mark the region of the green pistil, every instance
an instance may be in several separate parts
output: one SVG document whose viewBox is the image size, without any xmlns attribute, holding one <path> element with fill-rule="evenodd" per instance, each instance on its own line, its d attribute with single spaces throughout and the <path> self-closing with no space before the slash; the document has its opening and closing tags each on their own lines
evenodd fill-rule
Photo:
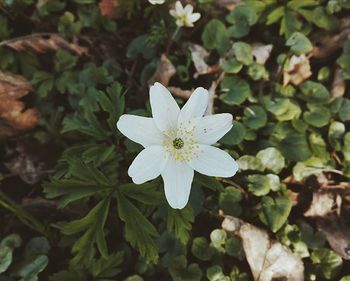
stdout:
<svg viewBox="0 0 350 281">
<path fill-rule="evenodd" d="M 184 145 L 184 141 L 180 138 L 175 138 L 173 141 L 173 147 L 176 149 L 181 149 Z"/>
</svg>

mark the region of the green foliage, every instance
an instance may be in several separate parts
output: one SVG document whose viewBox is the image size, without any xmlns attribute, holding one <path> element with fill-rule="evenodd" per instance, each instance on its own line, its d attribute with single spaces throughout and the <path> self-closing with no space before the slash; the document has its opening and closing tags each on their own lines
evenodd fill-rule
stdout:
<svg viewBox="0 0 350 281">
<path fill-rule="evenodd" d="M 266 196 L 267 197 L 263 197 L 259 206 L 259 217 L 261 221 L 270 227 L 271 231 L 276 232 L 284 225 L 287 220 L 292 207 L 292 204 L 290 200 L 287 196 L 282 196 L 275 198 L 270 197 Z"/>
<path fill-rule="evenodd" d="M 194 1 L 194 12 L 199 12 L 202 18 L 193 27 L 177 27 L 174 19 L 169 13 L 173 0 L 160 5 L 151 5 L 149 1 L 131 0 L 106 1 L 86 0 L 61 1 L 5 0 L 0 6 L 0 70 L 23 76 L 32 84 L 31 92 L 20 100 L 24 102 L 24 110 L 34 107 L 40 111 L 41 119 L 35 128 L 10 139 L 2 139 L 1 156 L 16 143 L 26 143 L 38 158 L 44 153 L 43 182 L 23 191 L 18 177 L 2 165 L 0 172 L 1 191 L 15 197 L 12 201 L 0 192 L 1 220 L 8 222 L 1 235 L 14 232 L 20 233 L 22 238 L 14 233 L 0 241 L 0 279 L 11 280 L 102 281 L 183 280 L 247 281 L 252 279 L 240 238 L 220 228 L 223 216 L 234 216 L 266 230 L 272 240 L 279 240 L 303 260 L 306 280 L 324 279 L 345 281 L 349 279 L 349 262 L 340 258 L 317 226 L 315 218 L 304 218 L 304 214 L 312 192 L 330 185 L 343 187 L 350 177 L 350 105 L 348 81 L 350 77 L 350 39 L 344 39 L 350 6 L 347 0 L 318 1 L 243 0 L 235 4 L 234 9 L 225 9 L 220 1 L 202 0 Z M 165 199 L 161 178 L 139 185 L 133 184 L 128 174 L 128 167 L 142 147 L 123 137 L 116 127 L 116 122 L 124 112 L 149 117 L 151 113 L 147 91 L 153 79 L 167 83 L 181 94 L 198 86 L 211 89 L 214 113 L 231 113 L 234 117 L 232 129 L 215 145 L 227 151 L 238 162 L 239 170 L 233 178 L 209 177 L 196 172 L 188 206 L 181 210 L 170 209 Z M 22 208 L 20 202 L 45 195 L 49 211 L 29 207 Z M 31 231 L 22 236 L 17 217 L 33 230 L 48 235 L 27 241 Z M 304 78 L 307 66 L 289 64 L 300 57 L 310 64 L 311 78 Z M 199 44 L 203 51 L 193 55 L 192 44 Z M 346 212 L 346 200 L 344 196 L 340 217 Z M 62 41 L 49 40 L 53 34 L 61 37 Z M 161 55 L 165 56 L 173 66 L 164 64 Z M 183 105 L 185 99 L 177 96 L 178 105 Z M 300 81 L 286 79 L 287 73 Z M 0 134 L 4 122 L 0 116 Z"/>
</svg>

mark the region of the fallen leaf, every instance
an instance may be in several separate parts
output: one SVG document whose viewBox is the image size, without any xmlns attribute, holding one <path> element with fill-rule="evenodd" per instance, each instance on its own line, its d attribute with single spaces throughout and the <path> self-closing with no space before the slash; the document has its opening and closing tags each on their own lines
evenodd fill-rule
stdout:
<svg viewBox="0 0 350 281">
<path fill-rule="evenodd" d="M 328 217 L 324 219 L 319 219 L 317 223 L 319 229 L 323 231 L 329 243 L 333 250 L 339 254 L 343 259 L 350 260 L 350 229 L 341 218 L 333 214 L 333 215 Z"/>
<path fill-rule="evenodd" d="M 325 32 L 318 32 L 314 34 L 311 39 L 315 46 L 310 55 L 315 58 L 321 59 L 329 57 L 335 53 L 338 50 L 343 47 L 344 42 L 346 41 L 350 33 L 350 18 L 346 17 L 342 19 L 341 18 L 339 30 L 340 32 L 337 34 L 325 35 Z"/>
<path fill-rule="evenodd" d="M 166 88 L 169 84 L 169 82 L 172 77 L 176 72 L 176 70 L 174 66 L 164 53 L 162 54 L 160 59 L 160 63 L 156 71 L 150 79 L 149 80 L 147 84 L 152 85 L 156 82 L 163 84 Z"/>
<path fill-rule="evenodd" d="M 309 60 L 305 55 L 297 56 L 293 55 L 290 60 L 289 64 L 284 72 L 283 81 L 283 85 L 285 86 L 290 83 L 297 86 L 307 79 L 312 75 L 311 68 Z"/>
<path fill-rule="evenodd" d="M 253 43 L 252 46 L 252 53 L 255 58 L 257 63 L 260 64 L 264 65 L 270 56 L 273 46 L 272 44 L 265 45 L 261 43 Z"/>
<path fill-rule="evenodd" d="M 335 71 L 334 78 L 332 85 L 331 91 L 332 97 L 341 97 L 344 95 L 345 91 L 346 85 L 345 81 L 342 76 L 342 69 L 338 67 Z"/>
<path fill-rule="evenodd" d="M 4 139 L 15 135 L 23 131 L 34 128 L 37 124 L 40 118 L 40 112 L 36 109 L 25 109 L 24 103 L 18 99 L 28 94 L 32 88 L 28 81 L 25 80 L 24 77 L 6 72 L 0 71 L 0 139 Z"/>
<path fill-rule="evenodd" d="M 325 217 L 328 215 L 335 213 L 339 214 L 340 213 L 341 205 L 342 200 L 340 195 L 336 192 L 326 191 L 317 191 L 313 193 L 313 196 L 311 204 L 309 208 L 304 214 L 304 216 L 309 217 Z"/>
<path fill-rule="evenodd" d="M 101 0 L 99 4 L 99 7 L 101 15 L 105 16 L 111 19 L 117 19 L 121 17 L 122 15 L 120 9 L 118 9 L 119 5 L 118 0 Z"/>
<path fill-rule="evenodd" d="M 18 144 L 15 149 L 11 149 L 7 148 L 5 157 L 7 160 L 3 163 L 12 174 L 17 175 L 25 182 L 29 184 L 34 184 L 40 181 L 44 175 L 43 171 L 45 164 L 37 159 L 36 159 L 35 155 L 31 154 L 27 151 L 23 145 Z"/>
<path fill-rule="evenodd" d="M 190 97 L 192 93 L 192 91 L 188 90 L 184 90 L 180 88 L 176 87 L 168 87 L 168 88 L 172 95 L 173 95 L 179 98 L 187 100 Z"/>
<path fill-rule="evenodd" d="M 270 239 L 266 231 L 263 230 L 234 217 L 228 216 L 226 215 L 221 227 L 231 235 L 237 235 L 241 238 L 244 251 L 255 281 L 273 281 L 277 280 L 294 281 L 304 281 L 304 266 L 300 257 L 296 255 L 286 246 L 277 241 Z"/>
<path fill-rule="evenodd" d="M 190 49 L 193 62 L 196 69 L 196 73 L 194 74 L 194 78 L 198 78 L 198 76 L 213 73 L 218 72 L 219 68 L 220 67 L 216 65 L 212 66 L 209 66 L 206 62 L 206 60 L 209 55 L 209 54 L 202 46 L 195 44 L 191 44 L 189 48 Z"/>
<path fill-rule="evenodd" d="M 74 43 L 70 43 L 61 36 L 57 34 L 45 33 L 41 33 L 37 34 L 33 34 L 26 36 L 18 37 L 10 40 L 4 41 L 0 43 L 0 47 L 2 46 L 6 46 L 15 50 L 19 52 L 32 52 L 40 54 L 44 53 L 48 51 L 56 51 L 60 49 L 65 49 L 75 53 L 79 55 L 88 55 L 88 51 L 87 48 L 82 47 Z"/>
<path fill-rule="evenodd" d="M 225 8 L 230 11 L 234 10 L 235 7 L 243 1 L 241 0 L 215 0 L 215 4 L 220 7 Z"/>
</svg>

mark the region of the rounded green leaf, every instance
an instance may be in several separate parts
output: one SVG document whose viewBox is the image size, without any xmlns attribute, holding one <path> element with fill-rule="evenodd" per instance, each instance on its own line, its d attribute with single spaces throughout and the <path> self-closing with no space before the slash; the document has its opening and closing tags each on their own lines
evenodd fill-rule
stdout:
<svg viewBox="0 0 350 281">
<path fill-rule="evenodd" d="M 244 102 L 251 94 L 251 90 L 249 85 L 246 81 L 242 79 L 237 76 L 226 76 L 221 83 L 221 89 L 224 93 L 219 96 L 220 100 L 229 105 L 238 105 Z"/>
<path fill-rule="evenodd" d="M 256 157 L 257 157 L 265 168 L 272 171 L 276 173 L 278 173 L 284 168 L 285 164 L 285 160 L 283 156 L 279 150 L 273 147 L 270 147 L 265 149 L 258 152 Z"/>
<path fill-rule="evenodd" d="M 325 107 L 319 106 L 315 107 L 314 107 L 309 111 L 304 112 L 303 117 L 306 123 L 319 128 L 324 126 L 328 124 L 330 120 L 331 116 L 331 114 L 329 110 Z"/>
<path fill-rule="evenodd" d="M 243 141 L 246 134 L 246 130 L 244 126 L 239 122 L 235 121 L 233 121 L 233 125 L 231 129 L 219 142 L 228 145 L 235 145 L 239 144 Z"/>
<path fill-rule="evenodd" d="M 319 83 L 311 81 L 307 81 L 302 84 L 301 83 L 300 89 L 303 95 L 302 94 L 301 98 L 311 103 L 323 104 L 328 102 L 330 98 L 330 95 L 328 89 L 323 85 Z"/>
<path fill-rule="evenodd" d="M 258 129 L 265 126 L 267 122 L 267 115 L 263 107 L 256 105 L 252 105 L 254 106 L 246 107 L 244 110 L 244 114 L 243 121 L 244 125 L 252 129 Z"/>
</svg>

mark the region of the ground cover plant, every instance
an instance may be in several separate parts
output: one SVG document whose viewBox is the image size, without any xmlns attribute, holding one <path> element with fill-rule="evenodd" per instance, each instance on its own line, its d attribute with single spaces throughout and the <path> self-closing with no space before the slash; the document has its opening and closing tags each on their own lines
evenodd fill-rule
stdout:
<svg viewBox="0 0 350 281">
<path fill-rule="evenodd" d="M 134 281 L 151 280 L 219 281 L 274 280 L 350 280 L 350 130 L 350 3 L 346 0 L 181 0 L 0 0 L 0 176 L 0 280 L 98 281 L 117 280 Z M 149 90 L 157 81 L 165 86 L 181 108 L 198 86 L 209 91 L 206 115 L 228 113 L 233 115 L 232 129 L 214 145 L 232 156 L 238 162 L 239 170 L 233 177 L 221 178 L 195 173 L 188 204 L 174 209 L 166 201 L 163 180 L 159 177 L 141 184 L 135 184 L 128 174 L 129 166 L 143 147 L 124 136 L 115 124 L 123 114 L 151 117 Z M 177 139 L 176 146 L 182 147 L 183 143 Z"/>
</svg>

